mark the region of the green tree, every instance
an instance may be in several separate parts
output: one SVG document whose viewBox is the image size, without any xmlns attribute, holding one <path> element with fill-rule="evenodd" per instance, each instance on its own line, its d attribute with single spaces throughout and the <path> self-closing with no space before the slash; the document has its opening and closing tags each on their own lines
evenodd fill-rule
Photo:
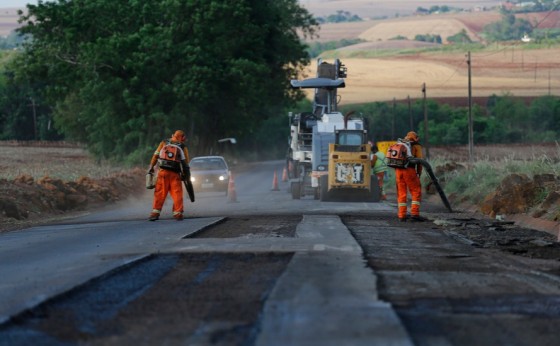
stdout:
<svg viewBox="0 0 560 346">
<path fill-rule="evenodd" d="M 255 133 L 265 119 L 280 115 L 285 106 L 302 97 L 302 92 L 289 89 L 287 81 L 295 77 L 309 61 L 304 45 L 297 34 L 315 35 L 316 23 L 311 15 L 294 0 L 155 0 L 135 1 L 91 0 L 56 0 L 27 6 L 27 14 L 20 14 L 23 25 L 19 32 L 33 37 L 12 67 L 19 79 L 46 85 L 45 95 L 53 107 L 56 127 L 68 137 L 86 142 L 91 151 L 100 157 L 144 157 L 160 139 L 169 136 L 175 128 L 188 129 L 189 144 L 195 154 L 204 153 L 221 137 L 235 137 L 247 149 L 256 148 Z"/>
<path fill-rule="evenodd" d="M 15 57 L 17 53 L 13 51 L 0 52 L 0 139 L 5 140 L 57 140 L 63 138 L 52 126 L 52 116 L 50 107 L 44 102 L 39 91 L 45 86 L 40 85 L 30 85 L 27 83 L 20 83 L 15 80 L 13 73 L 5 70 L 5 65 L 9 63 Z"/>
<path fill-rule="evenodd" d="M 531 136 L 530 140 L 533 142 L 545 142 L 558 140 L 558 133 L 560 133 L 560 98 L 555 96 L 543 96 L 534 100 L 529 107 L 528 113 L 528 121 L 530 122 Z"/>
<path fill-rule="evenodd" d="M 334 23 L 347 22 L 352 22 L 363 21 L 360 17 L 356 15 L 352 15 L 350 12 L 346 11 L 338 10 L 336 14 L 330 15 L 326 17 L 326 19 L 321 20 L 324 22 Z"/>
<path fill-rule="evenodd" d="M 501 21 L 492 23 L 487 25 L 483 28 L 483 35 L 490 41 L 499 41 L 518 40 L 525 34 L 529 34 L 532 32 L 533 28 L 529 21 L 521 18 L 516 18 L 514 14 L 508 13 L 504 13 L 502 17 Z"/>
<path fill-rule="evenodd" d="M 438 34 L 434 35 L 428 34 L 423 35 L 421 34 L 417 34 L 414 39 L 416 41 L 425 42 L 429 42 L 441 44 L 442 43 L 442 39 L 440 35 Z"/>
<path fill-rule="evenodd" d="M 522 100 L 517 99 L 510 94 L 506 94 L 501 97 L 499 97 L 495 100 L 495 104 L 490 108 L 491 115 L 495 117 L 496 120 L 504 125 L 504 133 L 503 140 L 507 143 L 517 143 L 525 141 L 530 128 L 528 120 L 526 107 Z"/>
<path fill-rule="evenodd" d="M 460 32 L 454 35 L 447 37 L 447 41 L 449 42 L 456 43 L 464 44 L 468 43 L 472 43 L 472 41 L 468 35 L 465 29 L 462 29 Z"/>
</svg>

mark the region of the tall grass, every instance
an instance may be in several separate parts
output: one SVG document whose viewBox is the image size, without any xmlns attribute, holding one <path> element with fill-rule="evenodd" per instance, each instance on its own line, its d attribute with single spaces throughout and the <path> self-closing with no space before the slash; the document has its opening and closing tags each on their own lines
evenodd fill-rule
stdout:
<svg viewBox="0 0 560 346">
<path fill-rule="evenodd" d="M 539 174 L 552 174 L 556 176 L 560 173 L 560 162 L 558 158 L 554 158 L 544 155 L 530 159 L 514 159 L 513 155 L 498 161 L 480 160 L 473 163 L 471 167 L 464 170 L 445 173 L 444 179 L 446 182 L 444 189 L 447 194 L 456 196 L 462 201 L 466 201 L 475 204 L 479 204 L 486 196 L 497 188 L 506 176 L 514 173 L 527 175 L 530 179 Z M 542 195 L 546 195 L 547 191 L 542 191 Z"/>
<path fill-rule="evenodd" d="M 461 171 L 446 172 L 443 179 L 446 182 L 444 188 L 447 195 L 456 197 L 459 201 L 477 204 L 483 200 L 486 195 L 497 188 L 505 174 L 500 172 L 500 165 L 494 162 L 484 161 L 480 161 L 473 164 L 472 168 Z"/>
</svg>

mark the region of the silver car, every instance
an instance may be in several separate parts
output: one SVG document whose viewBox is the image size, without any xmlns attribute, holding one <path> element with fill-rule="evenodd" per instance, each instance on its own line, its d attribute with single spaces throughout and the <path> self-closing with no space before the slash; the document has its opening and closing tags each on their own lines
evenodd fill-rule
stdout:
<svg viewBox="0 0 560 346">
<path fill-rule="evenodd" d="M 195 192 L 202 192 L 211 191 L 224 192 L 227 197 L 228 191 L 228 187 L 230 176 L 229 168 L 225 160 L 222 156 L 200 156 L 191 159 L 189 164 L 191 175 L 191 179 Z"/>
</svg>

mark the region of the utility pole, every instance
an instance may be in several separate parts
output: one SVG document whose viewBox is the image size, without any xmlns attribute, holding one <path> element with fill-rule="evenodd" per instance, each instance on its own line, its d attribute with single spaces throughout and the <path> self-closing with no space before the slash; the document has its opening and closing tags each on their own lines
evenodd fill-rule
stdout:
<svg viewBox="0 0 560 346">
<path fill-rule="evenodd" d="M 473 129 L 472 106 L 472 95 L 471 72 L 471 52 L 469 51 L 467 55 L 468 77 L 468 141 L 469 157 L 469 161 L 472 165 L 473 161 L 473 137 L 474 139 L 473 133 Z"/>
<path fill-rule="evenodd" d="M 412 115 L 411 104 L 410 95 L 407 96 L 408 109 L 410 125 L 410 131 L 414 130 L 413 129 L 413 119 Z"/>
<path fill-rule="evenodd" d="M 33 124 L 34 136 L 34 140 L 38 140 L 37 132 L 37 120 L 36 109 L 36 105 L 33 97 L 30 97 L 31 104 L 33 117 Z"/>
<path fill-rule="evenodd" d="M 429 145 L 428 124 L 428 116 L 427 112 L 426 93 L 426 85 L 425 81 L 422 85 L 423 100 L 424 120 L 424 141 L 426 152 L 426 158 L 428 159 L 430 158 L 429 151 Z"/>
<path fill-rule="evenodd" d="M 551 94 L 551 72 L 549 67 L 548 74 L 548 96 L 552 95 Z"/>
<path fill-rule="evenodd" d="M 534 81 L 536 84 L 537 78 L 538 62 L 538 56 L 535 61 L 534 77 Z"/>
<path fill-rule="evenodd" d="M 395 127 L 396 109 L 396 100 L 397 99 L 393 98 L 392 113 L 392 129 L 391 138 L 395 138 Z"/>
</svg>

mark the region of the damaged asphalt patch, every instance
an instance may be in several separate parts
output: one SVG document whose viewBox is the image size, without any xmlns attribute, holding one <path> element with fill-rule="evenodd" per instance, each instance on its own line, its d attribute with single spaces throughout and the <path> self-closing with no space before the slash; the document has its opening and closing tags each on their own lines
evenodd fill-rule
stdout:
<svg viewBox="0 0 560 346">
<path fill-rule="evenodd" d="M 259 330 L 259 319 L 263 304 L 279 276 L 284 270 L 293 254 L 246 254 L 192 254 L 153 256 L 136 264 L 122 268 L 27 311 L 0 327 L 0 345 L 28 345 L 32 344 L 51 345 L 74 344 L 158 344 L 161 339 L 172 343 L 226 345 L 251 343 Z"/>
</svg>

